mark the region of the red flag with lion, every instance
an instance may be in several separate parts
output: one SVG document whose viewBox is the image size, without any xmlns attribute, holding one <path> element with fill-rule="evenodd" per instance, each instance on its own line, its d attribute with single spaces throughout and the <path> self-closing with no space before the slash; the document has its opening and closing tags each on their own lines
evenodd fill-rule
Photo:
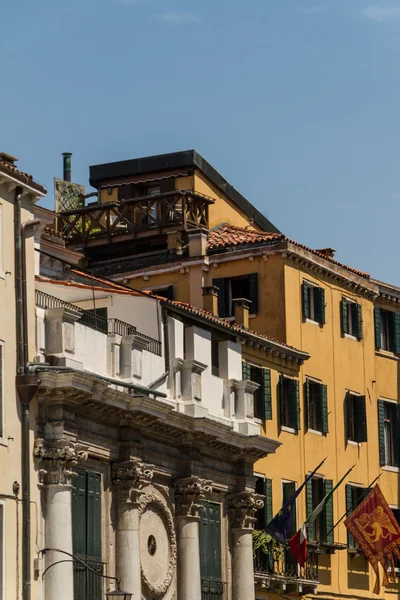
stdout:
<svg viewBox="0 0 400 600">
<path fill-rule="evenodd" d="M 389 584 L 387 569 L 389 560 L 391 564 L 392 581 L 394 577 L 394 555 L 400 559 L 400 528 L 394 515 L 386 501 L 378 485 L 376 486 L 344 522 L 346 526 L 356 540 L 373 568 L 376 575 L 376 581 L 374 589 L 374 594 L 379 594 L 380 588 L 379 563 L 383 566 L 384 573 L 382 584 L 385 588 Z"/>
</svg>

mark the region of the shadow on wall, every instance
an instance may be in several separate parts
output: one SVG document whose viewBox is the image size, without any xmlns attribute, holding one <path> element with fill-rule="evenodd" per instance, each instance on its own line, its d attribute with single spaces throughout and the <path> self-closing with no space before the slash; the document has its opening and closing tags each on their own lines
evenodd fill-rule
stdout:
<svg viewBox="0 0 400 600">
<path fill-rule="evenodd" d="M 348 587 L 349 589 L 353 588 L 361 590 L 369 590 L 369 564 L 364 556 L 353 557 L 348 554 Z"/>
<path fill-rule="evenodd" d="M 321 585 L 325 585 L 327 586 L 331 585 L 331 555 L 327 554 L 323 554 L 318 557 L 318 578 Z"/>
</svg>

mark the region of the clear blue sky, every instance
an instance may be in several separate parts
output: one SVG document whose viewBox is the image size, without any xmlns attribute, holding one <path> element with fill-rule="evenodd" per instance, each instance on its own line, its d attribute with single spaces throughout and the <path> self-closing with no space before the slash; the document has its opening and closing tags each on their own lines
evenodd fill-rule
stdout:
<svg viewBox="0 0 400 600">
<path fill-rule="evenodd" d="M 332 246 L 338 250 L 336 258 L 400 286 L 398 241 L 400 217 L 400 0 L 159 0 L 4 0 L 0 24 L 0 65 L 1 149 L 20 157 L 19 165 L 49 189 L 46 206 L 53 206 L 53 177 L 62 175 L 61 152 L 73 151 L 73 180 L 88 185 L 88 165 L 185 149 L 195 148 L 289 237 L 313 247 Z"/>
</svg>

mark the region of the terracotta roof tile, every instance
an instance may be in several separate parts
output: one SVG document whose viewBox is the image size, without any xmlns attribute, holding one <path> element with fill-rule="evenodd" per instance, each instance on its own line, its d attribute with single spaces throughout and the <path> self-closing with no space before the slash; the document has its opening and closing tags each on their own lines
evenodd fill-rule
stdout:
<svg viewBox="0 0 400 600">
<path fill-rule="evenodd" d="M 41 185 L 34 181 L 32 175 L 26 173 L 17 168 L 14 163 L 4 157 L 8 156 L 0 152 L 0 172 L 2 172 L 10 175 L 17 179 L 23 183 L 28 185 L 42 193 L 46 195 L 46 189 Z"/>
<path fill-rule="evenodd" d="M 367 279 L 371 278 L 369 274 L 339 262 L 332 257 L 294 241 L 286 237 L 282 234 L 276 233 L 260 232 L 247 228 L 243 228 L 227 224 L 225 224 L 209 232 L 209 250 L 215 250 L 232 247 L 258 244 L 262 243 L 271 244 L 282 242 L 288 242 L 297 246 L 333 264 L 337 265 L 362 277 Z"/>
</svg>

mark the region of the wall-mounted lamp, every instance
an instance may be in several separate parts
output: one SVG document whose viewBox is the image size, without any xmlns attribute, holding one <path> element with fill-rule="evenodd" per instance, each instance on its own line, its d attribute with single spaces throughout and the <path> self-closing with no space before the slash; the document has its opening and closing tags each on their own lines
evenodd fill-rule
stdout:
<svg viewBox="0 0 400 600">
<path fill-rule="evenodd" d="M 132 596 L 132 594 L 127 592 L 122 591 L 119 589 L 119 585 L 117 583 L 117 588 L 116 590 L 107 592 L 106 595 L 107 600 L 131 600 Z"/>
</svg>

